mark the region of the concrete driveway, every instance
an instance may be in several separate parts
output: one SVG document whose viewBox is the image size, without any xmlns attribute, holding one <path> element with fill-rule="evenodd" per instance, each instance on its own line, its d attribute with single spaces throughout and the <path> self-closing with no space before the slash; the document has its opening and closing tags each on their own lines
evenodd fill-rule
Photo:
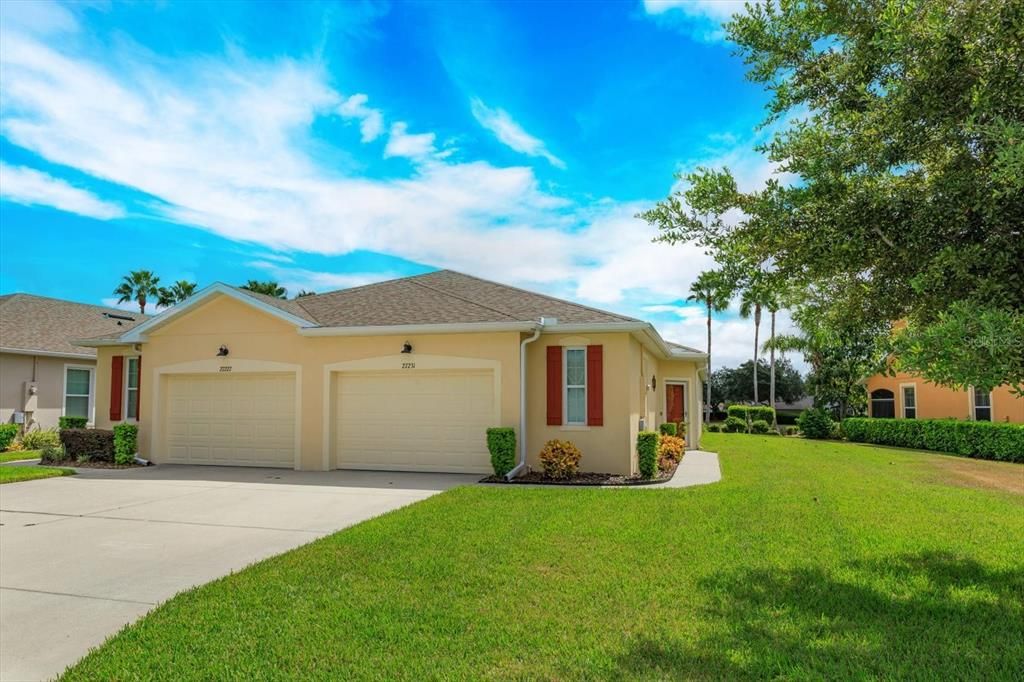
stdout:
<svg viewBox="0 0 1024 682">
<path fill-rule="evenodd" d="M 0 680 L 35 680 L 52 678 L 118 630 L 177 593 L 361 521 L 479 478 L 461 475 L 345 471 L 307 472 L 273 469 L 165 465 L 133 470 L 82 469 L 78 476 L 0 485 Z"/>
</svg>

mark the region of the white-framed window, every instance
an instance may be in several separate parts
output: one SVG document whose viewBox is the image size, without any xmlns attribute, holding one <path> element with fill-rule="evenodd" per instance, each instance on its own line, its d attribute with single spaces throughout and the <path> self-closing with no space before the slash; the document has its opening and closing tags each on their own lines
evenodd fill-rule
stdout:
<svg viewBox="0 0 1024 682">
<path fill-rule="evenodd" d="M 126 357 L 127 366 L 125 374 L 125 410 L 124 419 L 130 421 L 135 421 L 138 410 L 139 390 L 139 357 Z"/>
<path fill-rule="evenodd" d="M 909 384 L 900 384 L 902 403 L 903 418 L 912 419 L 916 419 L 916 384 L 911 383 Z"/>
<path fill-rule="evenodd" d="M 972 387 L 970 391 L 971 397 L 972 418 L 976 421 L 992 421 L 992 404 L 991 393 L 976 390 Z"/>
<path fill-rule="evenodd" d="M 64 369 L 64 393 L 62 409 L 62 416 L 86 417 L 90 424 L 94 422 L 94 384 L 95 368 L 90 366 L 65 364 Z"/>
<path fill-rule="evenodd" d="M 563 351 L 563 375 L 564 397 L 563 401 L 565 413 L 563 423 L 567 425 L 587 425 L 586 397 L 587 374 L 586 369 L 586 356 L 587 352 L 585 347 L 566 347 Z"/>
</svg>

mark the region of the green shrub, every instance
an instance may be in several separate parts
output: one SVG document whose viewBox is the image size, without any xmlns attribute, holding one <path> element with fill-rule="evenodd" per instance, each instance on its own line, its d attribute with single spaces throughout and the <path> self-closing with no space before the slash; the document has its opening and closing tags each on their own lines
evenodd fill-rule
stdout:
<svg viewBox="0 0 1024 682">
<path fill-rule="evenodd" d="M 662 423 L 659 428 L 659 431 L 662 436 L 676 436 L 678 432 L 677 425 L 674 423 L 668 422 L 666 423 Z"/>
<path fill-rule="evenodd" d="M 138 429 L 135 424 L 123 423 L 114 426 L 113 430 L 114 438 L 114 461 L 118 464 L 132 464 L 137 450 L 137 437 Z"/>
<path fill-rule="evenodd" d="M 59 421 L 59 430 L 72 429 L 85 429 L 88 421 L 86 417 L 65 416 L 61 416 L 58 421 Z"/>
<path fill-rule="evenodd" d="M 500 477 L 506 475 L 515 467 L 516 457 L 516 439 L 514 429 L 507 427 L 493 427 L 486 430 L 486 436 L 487 446 L 490 453 L 491 462 L 495 475 Z"/>
<path fill-rule="evenodd" d="M 752 406 L 748 408 L 748 415 L 751 421 L 762 420 L 772 424 L 775 418 L 775 410 L 769 406 Z"/>
<path fill-rule="evenodd" d="M 960 421 L 945 419 L 918 420 L 911 419 L 850 418 L 843 421 L 843 435 L 850 441 L 937 451 L 975 458 L 1020 462 L 1024 462 L 1024 425 L 1003 423 Z"/>
<path fill-rule="evenodd" d="M 658 452 L 658 465 L 661 470 L 667 470 L 680 462 L 683 456 L 685 447 L 685 440 L 677 436 L 667 435 L 663 435 L 659 437 Z"/>
<path fill-rule="evenodd" d="M 718 423 L 709 423 L 706 427 L 707 432 L 717 433 L 722 431 L 722 426 Z"/>
<path fill-rule="evenodd" d="M 24 449 L 31 450 L 41 450 L 47 447 L 56 447 L 60 445 L 59 435 L 57 429 L 46 429 L 26 432 L 21 438 L 21 442 Z"/>
<path fill-rule="evenodd" d="M 17 424 L 0 424 L 0 451 L 5 451 L 11 446 L 17 436 L 19 428 Z"/>
<path fill-rule="evenodd" d="M 547 442 L 541 452 L 540 457 L 545 477 L 553 479 L 568 479 L 577 473 L 582 455 L 580 451 L 572 442 L 554 439 Z"/>
<path fill-rule="evenodd" d="M 637 442 L 638 464 L 641 476 L 648 479 L 652 478 L 657 474 L 658 468 L 658 459 L 659 433 L 651 431 L 641 431 L 637 437 Z"/>
<path fill-rule="evenodd" d="M 91 460 L 113 462 L 114 458 L 115 447 L 114 442 L 114 432 L 110 430 L 77 428 L 61 430 L 59 436 L 68 458 L 79 460 L 86 456 Z"/>
<path fill-rule="evenodd" d="M 748 412 L 748 407 L 744 405 L 729 405 L 726 410 L 728 417 L 734 417 L 746 421 Z"/>
<path fill-rule="evenodd" d="M 770 432 L 771 426 L 769 422 L 763 419 L 757 419 L 752 421 L 751 426 L 751 432 L 757 434 L 765 434 Z"/>
<path fill-rule="evenodd" d="M 41 463 L 50 464 L 61 463 L 67 458 L 63 447 L 59 442 L 57 444 L 49 443 L 45 443 L 40 449 L 39 447 Z"/>
<path fill-rule="evenodd" d="M 725 420 L 724 427 L 725 432 L 734 433 L 746 432 L 747 428 L 746 420 L 735 416 L 730 416 Z"/>
<path fill-rule="evenodd" d="M 783 429 L 783 434 L 787 436 L 796 436 L 799 432 L 798 427 L 794 426 L 785 426 Z"/>
<path fill-rule="evenodd" d="M 833 421 L 827 412 L 821 408 L 810 408 L 802 412 L 797 420 L 800 431 L 808 438 L 817 439 L 824 439 L 832 437 Z"/>
</svg>

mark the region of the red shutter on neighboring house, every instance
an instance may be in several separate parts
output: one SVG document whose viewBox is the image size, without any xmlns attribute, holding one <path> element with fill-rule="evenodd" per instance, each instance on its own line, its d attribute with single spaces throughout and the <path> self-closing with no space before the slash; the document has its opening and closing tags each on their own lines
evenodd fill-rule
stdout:
<svg viewBox="0 0 1024 682">
<path fill-rule="evenodd" d="M 547 425 L 562 425 L 562 346 L 547 346 Z"/>
<path fill-rule="evenodd" d="M 142 359 L 140 355 L 137 359 L 137 388 L 134 420 L 139 421 L 141 400 L 141 388 L 142 366 Z"/>
<path fill-rule="evenodd" d="M 603 426 L 603 345 L 588 345 L 587 350 L 587 423 L 591 426 Z"/>
<path fill-rule="evenodd" d="M 109 418 L 113 421 L 120 421 L 122 417 L 123 368 L 124 362 L 124 357 L 120 355 L 112 356 L 111 363 L 111 377 Z"/>
</svg>

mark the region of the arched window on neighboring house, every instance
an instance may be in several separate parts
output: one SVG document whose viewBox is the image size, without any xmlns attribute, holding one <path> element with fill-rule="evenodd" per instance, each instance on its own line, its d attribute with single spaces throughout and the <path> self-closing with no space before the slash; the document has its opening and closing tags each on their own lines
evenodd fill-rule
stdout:
<svg viewBox="0 0 1024 682">
<path fill-rule="evenodd" d="M 870 413 L 872 417 L 879 418 L 895 418 L 895 404 L 894 393 L 887 389 L 877 389 L 870 394 Z"/>
</svg>

